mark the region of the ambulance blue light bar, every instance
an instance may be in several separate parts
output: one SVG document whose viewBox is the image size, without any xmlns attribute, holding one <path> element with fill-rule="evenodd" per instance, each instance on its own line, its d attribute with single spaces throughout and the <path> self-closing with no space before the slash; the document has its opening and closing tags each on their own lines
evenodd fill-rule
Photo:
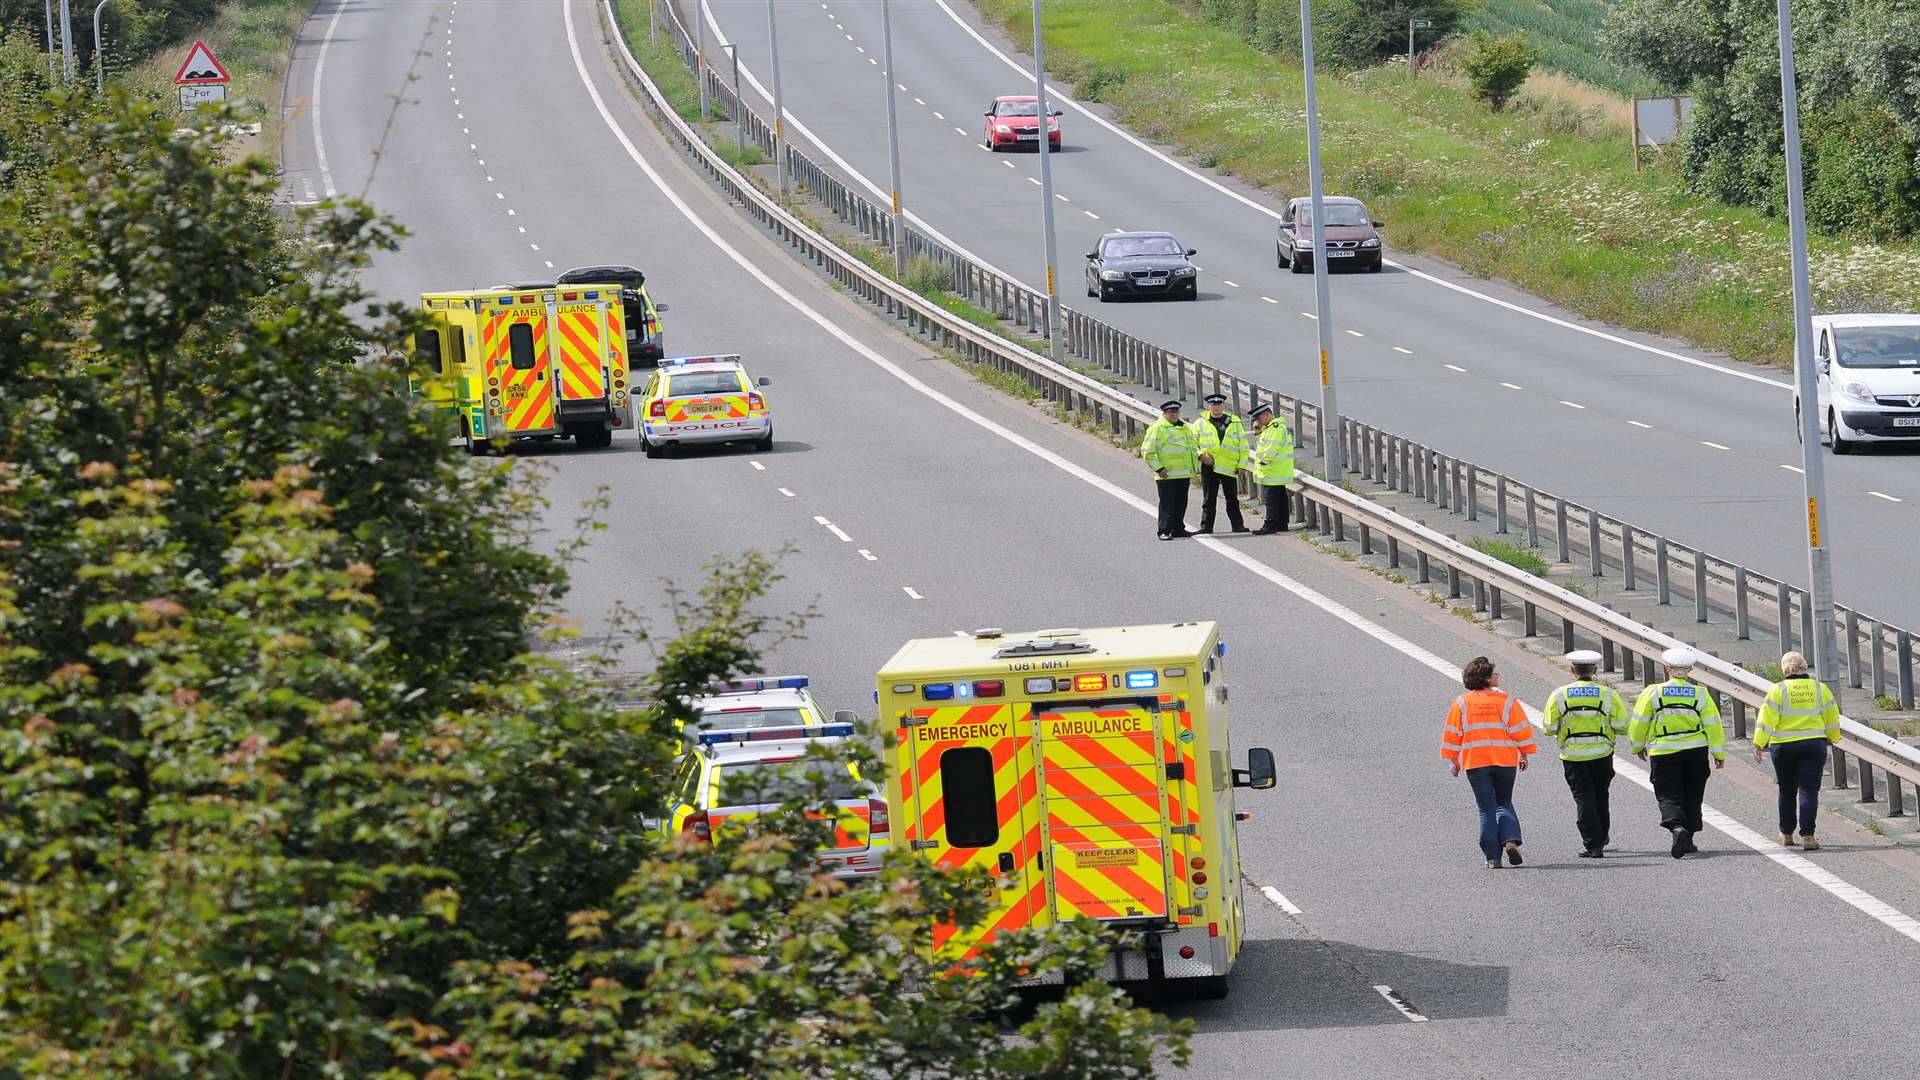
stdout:
<svg viewBox="0 0 1920 1080">
<path fill-rule="evenodd" d="M 851 736 L 854 732 L 854 724 L 827 724 L 823 725 L 803 725 L 709 732 L 703 732 L 698 735 L 698 742 L 704 746 L 751 743 L 752 742 Z"/>
<path fill-rule="evenodd" d="M 1158 674 L 1150 670 L 1136 670 L 1125 673 L 1125 684 L 1128 689 L 1152 689 L 1158 686 Z"/>
<path fill-rule="evenodd" d="M 930 683 L 922 686 L 923 699 L 931 701 L 940 700 L 951 700 L 955 695 L 954 683 Z"/>
<path fill-rule="evenodd" d="M 759 676 L 750 678 L 729 681 L 716 684 L 714 689 L 719 693 L 742 693 L 755 692 L 773 689 L 802 689 L 809 686 L 809 678 L 804 676 L 782 676 L 776 677 Z"/>
</svg>

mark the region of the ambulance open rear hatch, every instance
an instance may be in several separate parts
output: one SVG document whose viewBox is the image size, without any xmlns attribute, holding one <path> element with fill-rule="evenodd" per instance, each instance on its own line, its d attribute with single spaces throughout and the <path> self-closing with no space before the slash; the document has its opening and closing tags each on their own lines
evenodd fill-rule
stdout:
<svg viewBox="0 0 1920 1080">
<path fill-rule="evenodd" d="M 961 960 L 1002 932 L 1082 917 L 1143 934 L 1144 948 L 1114 948 L 1106 975 L 1115 980 L 1148 980 L 1211 997 L 1226 993 L 1226 975 L 1238 957 L 1244 926 L 1234 804 L 1235 787 L 1272 787 L 1274 762 L 1268 750 L 1252 749 L 1247 771 L 1230 768 L 1224 651 L 1214 622 L 1007 634 L 996 631 L 907 642 L 876 680 L 880 717 L 897 738 L 889 756 L 888 798 L 900 848 L 948 867 L 980 867 L 996 878 L 996 908 L 981 925 L 935 927 L 934 948 Z"/>
</svg>

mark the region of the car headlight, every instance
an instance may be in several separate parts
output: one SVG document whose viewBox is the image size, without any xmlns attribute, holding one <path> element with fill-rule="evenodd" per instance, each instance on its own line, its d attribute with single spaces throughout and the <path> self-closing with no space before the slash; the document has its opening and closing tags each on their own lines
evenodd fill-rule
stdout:
<svg viewBox="0 0 1920 1080">
<path fill-rule="evenodd" d="M 1125 272 L 1109 270 L 1107 271 L 1102 271 L 1100 275 L 1101 279 L 1107 281 L 1118 281 L 1125 280 L 1126 276 Z"/>
<path fill-rule="evenodd" d="M 1173 272 L 1173 276 L 1178 277 L 1190 277 L 1196 274 L 1196 268 L 1189 266 L 1176 268 Z"/>
<path fill-rule="evenodd" d="M 1012 128 L 1007 125 L 995 125 L 994 130 L 999 134 L 1012 134 Z"/>
<path fill-rule="evenodd" d="M 1374 237 L 1363 240 L 1360 246 L 1363 248 L 1375 248 L 1379 247 L 1381 242 L 1379 238 Z"/>
<path fill-rule="evenodd" d="M 1857 381 L 1853 381 L 1843 384 L 1838 391 L 1845 397 L 1866 404 L 1876 404 L 1874 397 L 1869 387 L 1865 383 Z"/>
</svg>

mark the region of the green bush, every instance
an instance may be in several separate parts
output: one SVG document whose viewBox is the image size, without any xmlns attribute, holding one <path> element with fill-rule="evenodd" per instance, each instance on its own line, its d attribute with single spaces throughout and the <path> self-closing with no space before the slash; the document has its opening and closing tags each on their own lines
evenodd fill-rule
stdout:
<svg viewBox="0 0 1920 1080">
<path fill-rule="evenodd" d="M 1447 35 L 1470 8 L 1466 0 L 1313 0 L 1312 9 L 1317 65 L 1329 68 L 1363 68 L 1404 53 L 1409 19 L 1427 19 L 1435 25 L 1425 33 L 1430 44 Z M 1296 0 L 1202 0 L 1200 9 L 1203 16 L 1258 49 L 1278 55 L 1298 57 L 1301 52 L 1300 8 Z"/>
<path fill-rule="evenodd" d="M 1535 59 L 1523 35 L 1516 33 L 1497 38 L 1482 32 L 1474 35 L 1460 65 L 1469 79 L 1471 96 L 1487 105 L 1494 111 L 1501 111 L 1526 80 Z"/>
</svg>

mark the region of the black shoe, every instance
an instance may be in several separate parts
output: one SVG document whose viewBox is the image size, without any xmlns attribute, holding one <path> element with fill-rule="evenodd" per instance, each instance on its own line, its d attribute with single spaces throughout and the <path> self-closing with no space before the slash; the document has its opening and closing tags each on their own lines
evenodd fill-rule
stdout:
<svg viewBox="0 0 1920 1080">
<path fill-rule="evenodd" d="M 1195 532 L 1189 531 L 1182 529 L 1170 534 L 1168 538 L 1173 539 L 1189 538 L 1195 536 Z"/>
<path fill-rule="evenodd" d="M 1685 828 L 1676 828 L 1671 831 L 1673 837 L 1670 852 L 1672 858 L 1678 859 L 1696 849 L 1692 846 L 1691 835 Z"/>
<path fill-rule="evenodd" d="M 1232 528 L 1230 531 L 1236 534 L 1245 534 L 1251 532 L 1245 525 L 1240 525 Z"/>
<path fill-rule="evenodd" d="M 1278 529 L 1269 529 L 1264 527 L 1257 529 L 1251 530 L 1251 535 L 1272 535 L 1286 530 Z"/>
<path fill-rule="evenodd" d="M 1508 862 L 1515 866 L 1523 865 L 1519 842 L 1507 842 L 1504 846 L 1505 854 Z"/>
<path fill-rule="evenodd" d="M 1212 534 L 1214 530 L 1211 525 L 1202 525 L 1199 529 L 1195 530 L 1195 534 L 1204 535 Z"/>
<path fill-rule="evenodd" d="M 1600 848 L 1587 848 L 1578 853 L 1578 857 L 1583 858 L 1595 859 L 1604 857 L 1604 851 Z"/>
<path fill-rule="evenodd" d="M 1158 540 L 1165 541 L 1171 540 L 1176 538 L 1174 534 L 1168 533 L 1158 533 L 1156 535 Z"/>
<path fill-rule="evenodd" d="M 1577 858 L 1587 859 L 1596 857 L 1596 852 L 1590 849 L 1583 849 L 1577 853 Z"/>
</svg>

